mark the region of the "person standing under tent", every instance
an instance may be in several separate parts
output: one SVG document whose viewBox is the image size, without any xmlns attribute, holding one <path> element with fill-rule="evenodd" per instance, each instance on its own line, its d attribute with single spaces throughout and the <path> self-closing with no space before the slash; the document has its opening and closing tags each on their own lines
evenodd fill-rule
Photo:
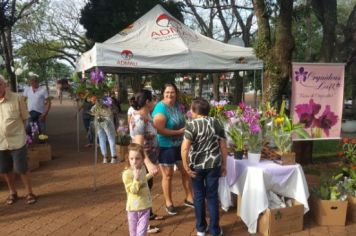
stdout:
<svg viewBox="0 0 356 236">
<path fill-rule="evenodd" d="M 185 191 L 186 197 L 184 200 L 184 205 L 189 207 L 194 208 L 191 181 L 189 176 L 183 167 L 181 157 L 181 145 L 183 137 L 185 121 L 184 114 L 179 109 L 179 105 L 177 101 L 178 90 L 175 84 L 171 83 L 168 83 L 164 85 L 162 92 L 163 100 L 157 103 L 152 114 L 154 121 L 154 125 L 158 132 L 157 136 L 160 148 L 159 161 L 162 177 L 162 187 L 165 200 L 166 210 L 168 214 L 175 215 L 178 213 L 173 203 L 172 194 L 172 181 L 174 170 L 174 165 L 176 165 L 181 174 L 183 187 Z"/>
<path fill-rule="evenodd" d="M 135 99 L 132 103 L 132 107 L 136 110 L 132 114 L 130 121 L 130 135 L 132 138 L 132 142 L 142 145 L 144 149 L 146 157 L 145 160 L 145 165 L 149 167 L 152 165 L 158 170 L 158 160 L 159 148 L 158 143 L 156 138 L 157 132 L 153 125 L 153 121 L 151 116 L 151 112 L 155 104 L 153 98 L 151 91 L 147 90 L 142 90 L 134 95 Z M 150 220 L 163 220 L 163 216 L 159 216 L 153 213 L 151 208 L 150 215 Z M 153 184 L 153 179 L 150 179 L 148 182 L 149 189 L 152 190 Z M 149 232 L 155 231 L 155 228 L 150 228 Z"/>
<path fill-rule="evenodd" d="M 208 228 L 212 236 L 219 236 L 224 235 L 219 225 L 219 201 L 218 197 L 219 177 L 226 174 L 226 168 L 227 148 L 225 132 L 223 127 L 217 119 L 209 116 L 210 106 L 208 102 L 201 97 L 192 101 L 191 107 L 192 117 L 193 120 L 187 123 L 185 129 L 184 138 L 181 151 L 184 168 L 191 177 L 194 194 L 194 200 L 197 236 L 204 236 Z M 209 228 L 205 218 L 205 200 L 207 200 L 210 221 Z"/>
</svg>

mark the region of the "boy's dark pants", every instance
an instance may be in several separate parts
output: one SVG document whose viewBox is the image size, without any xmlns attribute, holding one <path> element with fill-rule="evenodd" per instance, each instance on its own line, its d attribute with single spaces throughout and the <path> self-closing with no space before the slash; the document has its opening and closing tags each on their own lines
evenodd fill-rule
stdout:
<svg viewBox="0 0 356 236">
<path fill-rule="evenodd" d="M 219 216 L 219 208 L 218 189 L 220 173 L 220 167 L 209 169 L 193 169 L 197 174 L 196 178 L 192 178 L 192 185 L 194 193 L 194 201 L 196 220 L 196 228 L 198 232 L 205 232 L 207 226 L 205 208 L 205 199 L 207 199 L 208 208 L 210 220 L 209 224 L 209 228 L 210 234 L 215 235 L 220 235 Z"/>
</svg>

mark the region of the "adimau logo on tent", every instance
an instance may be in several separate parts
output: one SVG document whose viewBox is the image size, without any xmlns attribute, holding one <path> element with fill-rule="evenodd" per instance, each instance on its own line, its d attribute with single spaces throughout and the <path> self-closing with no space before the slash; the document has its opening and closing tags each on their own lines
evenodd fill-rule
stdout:
<svg viewBox="0 0 356 236">
<path fill-rule="evenodd" d="M 125 36 L 129 34 L 129 33 L 133 31 L 134 24 L 130 24 L 130 25 L 126 27 L 126 28 L 119 32 L 120 35 Z"/>
<path fill-rule="evenodd" d="M 126 60 L 131 60 L 133 56 L 133 55 L 132 51 L 128 50 L 123 50 L 121 53 L 122 58 Z"/>
<path fill-rule="evenodd" d="M 156 20 L 156 24 L 159 26 L 163 27 L 167 27 L 172 26 L 176 28 L 181 28 L 181 27 L 180 23 L 173 18 L 165 14 L 162 14 L 158 16 Z"/>
<path fill-rule="evenodd" d="M 195 33 L 188 30 L 190 29 L 185 29 L 181 23 L 172 17 L 166 14 L 162 14 L 157 17 L 156 22 L 156 23 L 160 28 L 151 32 L 151 38 L 156 40 L 163 41 L 172 40 L 180 37 L 185 40 L 195 42 L 199 41 L 199 38 L 194 34 Z"/>
<path fill-rule="evenodd" d="M 118 59 L 117 64 L 124 66 L 134 67 L 138 65 L 137 61 L 132 60 L 134 56 L 133 52 L 131 50 L 125 49 L 126 50 L 122 50 L 120 54 L 120 58 Z"/>
</svg>

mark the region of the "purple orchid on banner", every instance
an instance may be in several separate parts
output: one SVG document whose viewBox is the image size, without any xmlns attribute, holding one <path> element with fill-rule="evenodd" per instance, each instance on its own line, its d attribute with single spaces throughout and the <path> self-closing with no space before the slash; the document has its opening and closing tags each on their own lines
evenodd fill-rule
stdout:
<svg viewBox="0 0 356 236">
<path fill-rule="evenodd" d="M 319 128 L 323 129 L 324 133 L 328 136 L 329 136 L 329 131 L 333 125 L 334 126 L 337 123 L 338 117 L 335 113 L 331 111 L 330 106 L 331 105 L 326 105 L 325 109 L 321 116 L 317 119 L 315 121 L 315 125 Z"/>
<path fill-rule="evenodd" d="M 305 128 L 310 128 L 316 118 L 315 117 L 316 114 L 318 114 L 321 108 L 321 105 L 316 103 L 314 103 L 313 99 L 310 99 L 308 105 L 307 103 L 295 105 L 295 109 L 299 118 L 299 122 L 305 124 Z"/>
<path fill-rule="evenodd" d="M 112 104 L 112 98 L 108 96 L 105 96 L 103 99 L 103 104 L 107 106 L 111 106 Z"/>
<path fill-rule="evenodd" d="M 295 71 L 295 79 L 296 81 L 303 80 L 304 83 L 306 81 L 308 72 L 306 71 L 304 71 L 304 67 L 300 67 L 299 70 L 300 71 Z"/>
<path fill-rule="evenodd" d="M 99 84 L 104 81 L 105 78 L 104 73 L 103 71 L 97 68 L 96 68 L 94 72 L 93 70 L 90 74 L 91 81 L 92 83 L 97 85 L 98 84 Z"/>
</svg>

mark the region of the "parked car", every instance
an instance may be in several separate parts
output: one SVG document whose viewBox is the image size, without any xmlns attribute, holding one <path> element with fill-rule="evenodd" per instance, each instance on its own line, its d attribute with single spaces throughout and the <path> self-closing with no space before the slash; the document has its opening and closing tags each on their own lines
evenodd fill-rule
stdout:
<svg viewBox="0 0 356 236">
<path fill-rule="evenodd" d="M 350 98 L 349 100 L 345 100 L 344 103 L 344 108 L 347 109 L 352 109 L 352 101 Z"/>
</svg>

